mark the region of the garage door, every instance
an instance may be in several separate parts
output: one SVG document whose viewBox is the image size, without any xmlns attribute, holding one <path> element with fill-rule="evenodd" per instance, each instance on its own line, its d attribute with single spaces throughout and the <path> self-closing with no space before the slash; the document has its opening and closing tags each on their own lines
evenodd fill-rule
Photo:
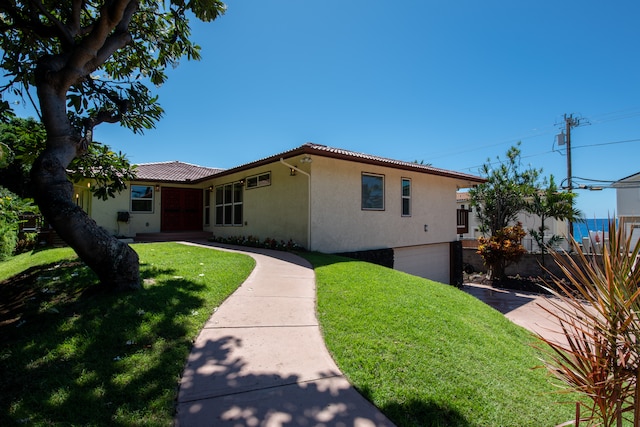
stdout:
<svg viewBox="0 0 640 427">
<path fill-rule="evenodd" d="M 443 283 L 449 284 L 450 278 L 450 251 L 448 243 L 439 244 L 394 248 L 394 269 Z"/>
</svg>

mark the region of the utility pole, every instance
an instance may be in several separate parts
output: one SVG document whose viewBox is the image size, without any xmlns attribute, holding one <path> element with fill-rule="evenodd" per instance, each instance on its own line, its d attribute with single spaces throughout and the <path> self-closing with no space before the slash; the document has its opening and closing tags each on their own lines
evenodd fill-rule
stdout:
<svg viewBox="0 0 640 427">
<path fill-rule="evenodd" d="M 567 170 L 567 188 L 569 193 L 571 193 L 573 189 L 572 182 L 572 172 L 571 149 L 571 129 L 574 127 L 580 126 L 582 119 L 580 118 L 574 118 L 572 113 L 571 115 L 564 114 L 565 129 L 566 135 L 565 144 L 566 142 Z M 569 235 L 572 239 L 574 235 L 573 230 L 573 224 L 571 220 L 568 221 L 569 231 Z"/>
</svg>

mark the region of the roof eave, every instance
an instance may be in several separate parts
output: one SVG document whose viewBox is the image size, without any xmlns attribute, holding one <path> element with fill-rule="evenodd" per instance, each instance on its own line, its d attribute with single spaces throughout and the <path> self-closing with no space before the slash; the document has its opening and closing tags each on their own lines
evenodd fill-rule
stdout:
<svg viewBox="0 0 640 427">
<path fill-rule="evenodd" d="M 386 160 L 372 156 L 365 156 L 359 157 L 352 155 L 357 153 L 348 154 L 321 148 L 322 146 L 315 144 L 306 144 L 294 149 L 262 159 L 220 172 L 212 177 L 221 177 L 277 162 L 281 159 L 287 159 L 303 155 L 313 155 L 353 162 L 422 173 L 456 179 L 475 184 L 485 183 L 486 179 L 477 176 L 450 171 L 417 164 L 413 165 L 405 162 Z"/>
</svg>

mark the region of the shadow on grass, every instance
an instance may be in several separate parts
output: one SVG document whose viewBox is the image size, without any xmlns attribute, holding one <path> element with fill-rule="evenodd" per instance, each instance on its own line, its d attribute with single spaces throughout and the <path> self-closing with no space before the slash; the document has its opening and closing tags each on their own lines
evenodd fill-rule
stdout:
<svg viewBox="0 0 640 427">
<path fill-rule="evenodd" d="M 477 425 L 468 421 L 464 416 L 454 409 L 446 405 L 432 401 L 425 401 L 413 398 L 402 402 L 391 402 L 379 408 L 399 427 L 421 426 L 424 427 L 472 427 Z M 372 400 L 372 393 L 367 389 L 359 390 L 368 400 Z"/>
<path fill-rule="evenodd" d="M 196 295 L 205 285 L 177 277 L 156 281 L 139 292 L 116 294 L 101 291 L 96 285 L 95 274 L 78 262 L 67 262 L 32 270 L 2 284 L 0 291 L 0 425 L 128 425 L 132 416 L 139 418 L 139 424 L 155 425 L 170 423 L 177 381 L 191 346 L 185 326 L 190 313 L 203 309 L 203 299 Z M 142 278 L 171 277 L 172 270 L 141 266 Z M 164 419 L 156 420 L 157 414 L 164 414 Z"/>
<path fill-rule="evenodd" d="M 381 410 L 394 420 L 397 426 L 449 427 L 471 427 L 476 425 L 466 420 L 463 416 L 453 409 L 439 404 L 435 402 L 425 402 L 417 400 L 409 400 L 411 401 L 400 403 L 391 403 L 384 406 Z"/>
</svg>

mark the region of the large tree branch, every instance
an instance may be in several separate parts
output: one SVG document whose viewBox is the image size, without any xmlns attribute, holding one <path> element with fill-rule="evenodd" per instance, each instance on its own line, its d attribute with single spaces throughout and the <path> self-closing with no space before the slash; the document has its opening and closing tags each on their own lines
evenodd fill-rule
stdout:
<svg viewBox="0 0 640 427">
<path fill-rule="evenodd" d="M 40 0 L 30 0 L 30 2 L 39 12 L 41 14 L 46 17 L 49 22 L 56 28 L 58 35 L 63 44 L 69 46 L 73 46 L 74 42 L 74 36 L 65 25 L 47 10 Z"/>
<path fill-rule="evenodd" d="M 106 109 L 100 110 L 95 116 L 84 119 L 83 124 L 85 134 L 84 138 L 88 143 L 92 142 L 93 129 L 101 123 L 116 123 L 120 121 L 123 115 L 129 107 L 129 101 L 120 97 L 115 92 L 96 85 L 93 80 L 88 80 L 88 84 L 92 91 L 99 93 L 111 101 L 116 106 L 116 110 L 108 110 Z"/>
<path fill-rule="evenodd" d="M 128 26 L 134 14 L 138 9 L 138 0 L 115 0 L 105 4 L 100 11 L 100 16 L 90 32 L 74 50 L 66 66 L 59 76 L 61 86 L 67 88 L 85 77 L 101 65 L 118 49 L 124 47 L 132 39 L 128 31 Z M 118 30 L 113 33 L 114 29 Z"/>
<path fill-rule="evenodd" d="M 41 22 L 37 13 L 31 9 L 23 10 L 14 4 L 3 0 L 4 1 L 0 1 L 0 11 L 7 14 L 11 19 L 11 24 L 4 23 L 1 28 L 4 31 L 13 30 L 17 29 L 23 31 L 28 28 L 31 33 L 43 38 L 50 38 L 56 35 L 55 30 L 50 26 L 45 25 Z"/>
<path fill-rule="evenodd" d="M 69 31 L 74 34 L 78 34 L 80 30 L 81 26 L 81 13 L 85 3 L 84 0 L 73 0 L 71 7 L 71 14 L 68 25 Z"/>
</svg>

